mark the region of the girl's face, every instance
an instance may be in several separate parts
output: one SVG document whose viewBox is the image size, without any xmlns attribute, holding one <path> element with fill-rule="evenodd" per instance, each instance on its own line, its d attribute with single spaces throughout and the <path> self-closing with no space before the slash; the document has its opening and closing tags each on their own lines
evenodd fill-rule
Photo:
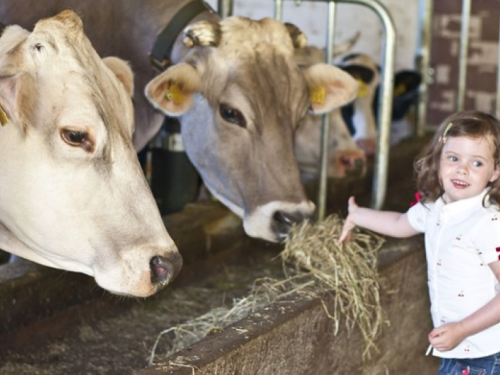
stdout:
<svg viewBox="0 0 500 375">
<path fill-rule="evenodd" d="M 439 173 L 440 180 L 444 190 L 444 194 L 443 198 L 446 203 L 454 202 L 459 200 L 473 197 L 481 193 L 488 183 L 496 180 L 500 176 L 500 171 L 494 160 L 494 144 L 487 137 L 477 138 L 461 137 L 448 137 L 444 145 L 441 153 Z"/>
</svg>

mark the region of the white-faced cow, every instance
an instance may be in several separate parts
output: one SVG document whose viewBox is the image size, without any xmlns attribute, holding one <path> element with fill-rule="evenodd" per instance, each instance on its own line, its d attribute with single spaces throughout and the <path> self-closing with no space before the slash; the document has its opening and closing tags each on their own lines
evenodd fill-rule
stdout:
<svg viewBox="0 0 500 375">
<path fill-rule="evenodd" d="M 55 16 L 39 21 L 31 33 L 17 25 L 6 27 L 0 39 L 0 248 L 43 265 L 92 275 L 100 286 L 116 294 L 139 296 L 151 295 L 174 278 L 180 269 L 182 260 L 161 219 L 159 212 L 136 157 L 132 142 L 134 116 L 131 98 L 132 74 L 123 61 L 113 58 L 104 61 L 99 57 L 84 33 L 81 19 L 71 11 L 65 11 Z M 12 2 L 11 6 L 28 11 L 34 11 Z M 114 73 L 112 68 L 118 68 L 123 85 Z"/>
<path fill-rule="evenodd" d="M 135 85 L 136 131 L 134 140 L 137 150 L 141 149 L 160 128 L 164 114 L 181 117 L 182 138 L 189 157 L 201 175 L 208 189 L 222 202 L 243 219 L 244 230 L 251 236 L 277 242 L 287 236 L 292 224 L 312 215 L 315 206 L 308 200 L 301 184 L 299 170 L 294 155 L 294 133 L 310 108 L 314 112 L 325 112 L 351 100 L 355 94 L 351 77 L 334 67 L 319 63 L 301 70 L 293 59 L 294 47 L 305 45 L 305 37 L 297 28 L 271 19 L 255 21 L 240 17 L 231 17 L 221 21 L 217 14 L 208 10 L 200 0 L 85 0 L 5 0 L 0 3 L 0 19 L 30 24 L 34 15 L 49 15 L 62 8 L 71 7 L 87 21 L 87 33 L 100 55 L 116 55 L 130 61 L 136 77 Z M 157 65 L 167 69 L 159 75 L 152 67 L 148 55 L 158 49 L 158 42 L 165 47 L 165 53 L 156 58 Z M 160 111 L 155 111 L 149 100 Z M 147 99 L 143 94 L 146 87 Z"/>
</svg>

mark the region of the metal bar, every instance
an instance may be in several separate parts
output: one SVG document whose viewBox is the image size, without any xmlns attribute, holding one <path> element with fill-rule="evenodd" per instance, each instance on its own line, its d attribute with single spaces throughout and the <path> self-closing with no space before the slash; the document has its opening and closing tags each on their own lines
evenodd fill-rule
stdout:
<svg viewBox="0 0 500 375">
<path fill-rule="evenodd" d="M 329 151 L 330 115 L 327 113 L 322 116 L 321 127 L 321 144 L 320 173 L 319 180 L 318 199 L 317 216 L 318 220 L 323 220 L 325 217 L 327 198 L 327 190 Z M 327 30 L 326 51 L 325 63 L 332 64 L 334 48 L 335 20 L 336 8 L 336 4 L 334 1 L 330 1 L 328 5 Z"/>
<path fill-rule="evenodd" d="M 463 0 L 462 3 L 461 31 L 460 41 L 459 64 L 458 90 L 457 101 L 457 111 L 462 111 L 464 108 L 465 95 L 466 87 L 467 65 L 467 56 L 468 48 L 469 32 L 470 16 L 471 4 L 471 0 Z"/>
<path fill-rule="evenodd" d="M 280 21 L 282 20 L 283 6 L 283 0 L 275 0 L 275 4 L 274 17 L 275 19 Z"/>
<path fill-rule="evenodd" d="M 385 38 L 385 42 L 383 46 L 383 56 L 381 64 L 381 94 L 379 98 L 379 114 L 378 118 L 379 128 L 377 142 L 377 152 L 375 156 L 375 162 L 374 179 L 372 187 L 372 192 L 371 207 L 378 209 L 382 208 L 386 195 L 389 158 L 389 150 L 390 128 L 392 116 L 393 87 L 394 83 L 394 64 L 395 58 L 396 36 L 395 26 L 391 16 L 386 7 L 375 0 L 341 0 L 338 2 L 362 4 L 372 9 L 379 17 L 384 27 Z"/>
<path fill-rule="evenodd" d="M 497 82 L 496 101 L 496 112 L 495 114 L 497 118 L 500 118 L 500 66 L 499 68 L 500 60 L 500 29 L 499 32 L 499 43 L 497 65 Z"/>
<path fill-rule="evenodd" d="M 233 1 L 231 0 L 218 0 L 218 12 L 221 17 L 222 18 L 226 18 L 232 16 L 233 12 Z"/>
<path fill-rule="evenodd" d="M 425 134 L 427 126 L 427 105 L 429 93 L 429 84 L 431 81 L 430 55 L 432 28 L 433 0 L 420 0 L 419 5 L 419 33 L 417 43 L 418 52 L 416 58 L 416 62 L 417 68 L 421 75 L 422 81 L 420 86 L 417 107 L 417 118 L 416 133 L 417 137 L 423 137 Z"/>
</svg>

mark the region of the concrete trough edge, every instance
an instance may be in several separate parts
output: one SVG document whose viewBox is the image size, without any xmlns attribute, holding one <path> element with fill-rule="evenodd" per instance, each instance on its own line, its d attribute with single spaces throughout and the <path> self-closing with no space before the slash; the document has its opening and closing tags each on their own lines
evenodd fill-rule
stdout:
<svg viewBox="0 0 500 375">
<path fill-rule="evenodd" d="M 424 356 L 427 345 L 427 334 L 431 328 L 426 280 L 426 266 L 422 235 L 406 240 L 388 240 L 381 250 L 379 259 L 381 300 L 389 325 L 383 327 L 377 343 L 379 351 L 373 354 L 371 359 L 363 361 L 362 356 L 364 343 L 360 330 L 356 328 L 350 333 L 341 321 L 339 331 L 335 336 L 335 322 L 327 317 L 320 299 L 308 300 L 292 299 L 286 302 L 274 303 L 217 333 L 213 334 L 141 371 L 139 375 L 240 374 L 278 375 L 327 374 L 355 373 L 360 374 L 400 374 L 411 375 L 437 373 L 437 359 Z M 324 300 L 327 307 L 332 308 L 333 298 L 326 296 Z"/>
</svg>

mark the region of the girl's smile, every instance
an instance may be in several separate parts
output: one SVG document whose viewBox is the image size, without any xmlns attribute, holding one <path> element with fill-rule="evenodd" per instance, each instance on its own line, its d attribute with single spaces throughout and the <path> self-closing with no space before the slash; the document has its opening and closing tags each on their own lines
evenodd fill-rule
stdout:
<svg viewBox="0 0 500 375">
<path fill-rule="evenodd" d="M 495 165 L 493 143 L 490 139 L 482 137 L 480 138 L 461 137 L 448 137 L 444 145 L 441 153 L 439 175 L 444 191 L 443 199 L 446 203 L 450 203 L 459 200 L 473 197 L 481 193 L 488 183 L 496 180 L 500 173 L 499 167 Z"/>
</svg>

